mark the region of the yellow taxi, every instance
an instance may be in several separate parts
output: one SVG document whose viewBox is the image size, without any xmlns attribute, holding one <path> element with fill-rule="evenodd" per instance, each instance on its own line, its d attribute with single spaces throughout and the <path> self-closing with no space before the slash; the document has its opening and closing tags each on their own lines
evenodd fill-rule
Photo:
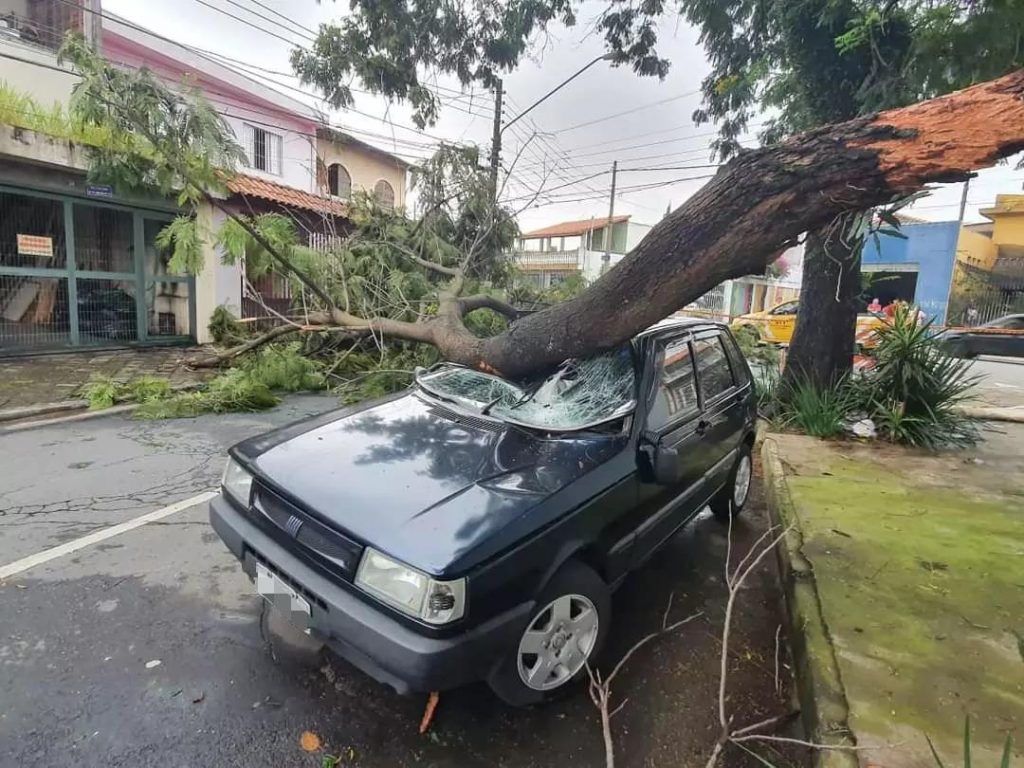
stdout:
<svg viewBox="0 0 1024 768">
<path fill-rule="evenodd" d="M 733 325 L 753 327 L 757 332 L 760 341 L 778 344 L 790 344 L 795 329 L 799 300 L 789 300 L 764 311 L 742 315 L 735 320 Z M 856 331 L 856 343 L 869 348 L 874 345 L 874 331 L 885 324 L 885 316 L 881 314 L 863 313 L 858 315 Z"/>
</svg>

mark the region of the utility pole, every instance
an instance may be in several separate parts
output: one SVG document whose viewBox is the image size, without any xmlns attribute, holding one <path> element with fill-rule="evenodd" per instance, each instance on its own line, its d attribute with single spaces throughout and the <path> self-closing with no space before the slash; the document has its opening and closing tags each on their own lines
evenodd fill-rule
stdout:
<svg viewBox="0 0 1024 768">
<path fill-rule="evenodd" d="M 614 160 L 612 167 L 611 187 L 609 208 L 608 221 L 605 231 L 605 250 L 602 261 L 602 273 L 606 271 L 610 266 L 610 259 L 613 231 L 613 222 L 615 202 L 615 197 L 617 170 L 617 160 Z"/>
<path fill-rule="evenodd" d="M 492 132 L 492 141 L 490 155 L 490 179 L 492 202 L 496 204 L 498 191 L 497 184 L 500 163 L 501 149 L 503 97 L 503 81 L 497 77 L 495 89 L 495 103 Z"/>
<path fill-rule="evenodd" d="M 963 184 L 962 194 L 960 203 L 958 219 L 958 225 L 962 226 L 965 215 L 965 211 L 967 203 L 970 179 L 972 177 L 968 177 Z"/>
</svg>

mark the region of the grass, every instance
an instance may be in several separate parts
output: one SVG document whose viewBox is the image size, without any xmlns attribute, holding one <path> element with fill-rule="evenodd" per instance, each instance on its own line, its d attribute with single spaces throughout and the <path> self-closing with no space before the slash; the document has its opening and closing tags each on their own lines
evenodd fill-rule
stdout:
<svg viewBox="0 0 1024 768">
<path fill-rule="evenodd" d="M 932 760 L 922 733 L 933 738 L 937 754 L 956 754 L 964 716 L 970 714 L 978 726 L 972 738 L 976 757 L 994 766 L 1004 748 L 1006 732 L 1020 726 L 1019 713 L 1024 712 L 1024 659 L 1016 636 L 1024 631 L 1024 563 L 1019 544 L 1024 540 L 1024 517 L 1020 512 L 1022 466 L 1019 459 L 1000 455 L 980 466 L 952 457 L 932 457 L 883 447 L 848 444 L 832 446 L 791 436 L 778 436 L 783 458 L 793 468 L 787 480 L 803 528 L 803 553 L 813 566 L 817 589 L 836 652 L 851 711 L 850 721 L 860 741 L 897 744 L 918 754 L 918 765 Z"/>
<path fill-rule="evenodd" d="M 124 140 L 115 138 L 109 130 L 101 127 L 83 124 L 74 120 L 60 103 L 55 103 L 49 107 L 43 106 L 30 96 L 16 90 L 5 81 L 0 80 L 0 122 L 77 143 L 95 147 L 124 149 Z"/>
</svg>

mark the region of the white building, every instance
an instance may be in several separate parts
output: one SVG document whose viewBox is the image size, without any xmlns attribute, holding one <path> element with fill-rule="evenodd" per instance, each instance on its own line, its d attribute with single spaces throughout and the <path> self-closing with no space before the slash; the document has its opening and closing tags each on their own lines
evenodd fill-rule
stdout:
<svg viewBox="0 0 1024 768">
<path fill-rule="evenodd" d="M 643 239 L 652 226 L 631 221 L 629 214 L 612 218 L 610 227 L 608 217 L 562 222 L 522 234 L 514 255 L 515 266 L 533 285 L 546 289 L 573 274 L 580 274 L 589 282 L 598 278 L 602 273 L 616 264 Z M 611 234 L 610 247 L 606 251 L 605 238 L 610 228 Z"/>
</svg>

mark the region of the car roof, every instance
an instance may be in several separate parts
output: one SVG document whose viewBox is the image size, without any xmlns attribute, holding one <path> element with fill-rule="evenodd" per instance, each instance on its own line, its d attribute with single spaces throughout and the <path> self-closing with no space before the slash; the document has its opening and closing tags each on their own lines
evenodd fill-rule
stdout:
<svg viewBox="0 0 1024 768">
<path fill-rule="evenodd" d="M 674 315 L 660 321 L 637 334 L 637 338 L 642 338 L 660 332 L 667 330 L 707 327 L 724 327 L 721 323 L 702 318 Z"/>
</svg>

